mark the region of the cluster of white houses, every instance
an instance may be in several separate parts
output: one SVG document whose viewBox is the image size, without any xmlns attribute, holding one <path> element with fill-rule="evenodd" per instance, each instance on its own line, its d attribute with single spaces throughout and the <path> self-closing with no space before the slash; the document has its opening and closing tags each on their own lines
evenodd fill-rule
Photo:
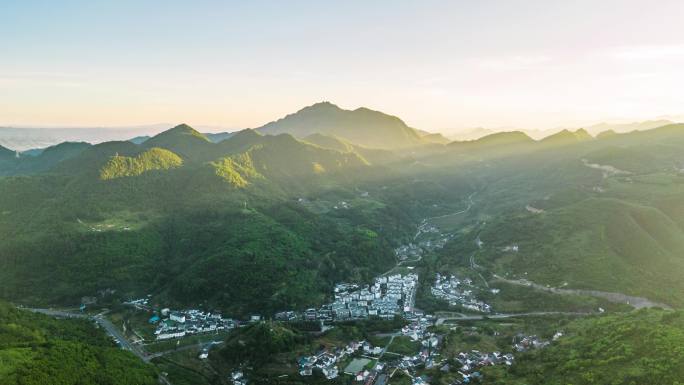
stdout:
<svg viewBox="0 0 684 385">
<path fill-rule="evenodd" d="M 334 290 L 334 301 L 327 306 L 335 320 L 361 319 L 376 316 L 383 318 L 392 318 L 396 315 L 401 315 L 412 311 L 415 301 L 418 277 L 415 273 L 406 275 L 396 274 L 394 275 L 377 277 L 372 285 L 363 287 L 347 284 L 337 284 Z"/>
<path fill-rule="evenodd" d="M 371 317 L 390 319 L 397 315 L 407 315 L 413 311 L 418 280 L 418 276 L 414 274 L 401 275 L 401 274 L 377 277 L 372 285 L 362 286 L 356 284 L 340 283 L 335 286 L 333 303 L 323 305 L 319 309 L 311 308 L 303 312 L 285 311 L 275 314 L 276 320 L 285 321 L 305 320 L 310 321 L 342 321 L 364 319 Z"/>
<path fill-rule="evenodd" d="M 473 292 L 472 280 L 465 278 L 462 279 L 452 275 L 448 277 L 437 273 L 434 284 L 431 289 L 432 294 L 436 297 L 445 300 L 452 306 L 459 306 L 469 310 L 477 311 L 487 313 L 492 311 L 491 306 L 476 298 Z"/>
<path fill-rule="evenodd" d="M 214 332 L 230 329 L 235 327 L 235 322 L 231 319 L 225 319 L 218 313 L 210 313 L 197 310 L 171 311 L 169 308 L 161 310 L 160 315 L 155 315 L 150 318 L 149 322 L 157 325 L 155 332 L 157 340 L 160 340 L 183 337 L 187 335 Z"/>
</svg>

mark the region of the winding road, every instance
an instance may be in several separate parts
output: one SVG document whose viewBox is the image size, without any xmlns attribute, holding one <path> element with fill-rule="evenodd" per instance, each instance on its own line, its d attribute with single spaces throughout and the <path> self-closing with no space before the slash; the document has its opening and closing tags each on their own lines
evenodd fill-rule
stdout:
<svg viewBox="0 0 684 385">
<path fill-rule="evenodd" d="M 68 318 L 89 319 L 95 322 L 106 331 L 107 334 L 119 341 L 121 348 L 130 351 L 146 363 L 154 359 L 169 354 L 180 351 L 196 348 L 200 349 L 222 344 L 225 341 L 211 341 L 188 345 L 155 353 L 149 353 L 145 351 L 143 347 L 132 343 L 124 336 L 119 329 L 101 314 L 93 316 L 81 313 L 59 310 L 40 308 L 21 308 L 25 310 L 50 316 L 60 318 Z"/>
<path fill-rule="evenodd" d="M 109 335 L 117 340 L 122 348 L 130 351 L 144 361 L 149 362 L 148 355 L 141 349 L 137 346 L 129 342 L 123 334 L 108 320 L 100 314 L 93 316 L 81 313 L 77 313 L 59 310 L 40 308 L 22 308 L 24 309 L 33 312 L 60 318 L 70 318 L 89 319 L 95 322 L 106 331 Z"/>
<path fill-rule="evenodd" d="M 547 316 L 559 315 L 582 316 L 592 315 L 597 313 L 581 312 L 555 312 L 551 311 L 545 312 L 540 312 L 515 313 L 505 314 L 477 315 L 469 315 L 461 317 L 450 317 L 438 318 L 435 325 L 442 325 L 446 321 L 466 321 L 490 319 L 500 319 L 524 317 Z"/>
<path fill-rule="evenodd" d="M 643 297 L 630 296 L 622 293 L 593 290 L 579 289 L 563 289 L 552 287 L 547 287 L 524 279 L 514 280 L 508 279 L 494 274 L 493 277 L 498 280 L 512 284 L 529 287 L 539 290 L 545 291 L 557 294 L 590 296 L 604 299 L 610 302 L 628 304 L 636 309 L 658 307 L 669 310 L 673 309 L 669 305 L 652 301 Z"/>
<path fill-rule="evenodd" d="M 471 209 L 474 204 L 472 197 L 477 194 L 477 191 L 474 191 L 467 197 L 468 205 L 466 208 L 460 211 L 448 214 L 441 215 L 439 216 L 431 217 L 424 219 L 424 222 L 430 221 L 430 220 L 443 218 L 456 215 L 462 214 L 467 212 Z"/>
</svg>

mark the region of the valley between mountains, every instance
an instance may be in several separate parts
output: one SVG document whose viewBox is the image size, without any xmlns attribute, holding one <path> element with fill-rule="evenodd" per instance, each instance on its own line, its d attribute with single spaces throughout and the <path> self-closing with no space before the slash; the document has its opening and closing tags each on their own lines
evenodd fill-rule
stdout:
<svg viewBox="0 0 684 385">
<path fill-rule="evenodd" d="M 244 384 L 298 384 L 302 383 L 437 384 L 673 384 L 684 376 L 682 360 L 684 287 L 684 125 L 674 124 L 625 133 L 607 131 L 595 137 L 584 130 L 564 130 L 537 141 L 522 132 L 498 132 L 472 141 L 454 141 L 407 126 L 400 118 L 364 108 L 348 111 L 324 101 L 257 128 L 208 136 L 183 123 L 152 137 L 99 143 L 69 142 L 26 153 L 0 147 L 0 298 L 0 381 L 35 385 L 50 377 L 58 363 L 56 349 L 69 358 L 70 375 L 99 379 L 100 383 Z M 132 368 L 127 383 L 117 379 L 124 367 Z"/>
</svg>

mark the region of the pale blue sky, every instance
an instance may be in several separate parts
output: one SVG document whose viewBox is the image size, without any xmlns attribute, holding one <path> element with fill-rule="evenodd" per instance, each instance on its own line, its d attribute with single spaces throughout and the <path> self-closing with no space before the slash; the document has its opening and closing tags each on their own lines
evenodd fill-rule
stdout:
<svg viewBox="0 0 684 385">
<path fill-rule="evenodd" d="M 682 1 L 314 1 L 46 1 L 0 1 L 0 125 L 128 125 L 166 122 L 253 128 L 316 101 L 329 100 L 347 108 L 365 106 L 401 116 L 413 126 L 432 131 L 477 126 L 510 126 L 537 128 L 590 123 L 609 119 L 643 119 L 684 112 L 684 30 Z"/>
</svg>

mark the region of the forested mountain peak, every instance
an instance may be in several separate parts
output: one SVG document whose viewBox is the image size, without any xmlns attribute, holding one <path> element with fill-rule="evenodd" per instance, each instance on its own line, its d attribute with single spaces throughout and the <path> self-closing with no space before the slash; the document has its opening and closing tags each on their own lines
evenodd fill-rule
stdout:
<svg viewBox="0 0 684 385">
<path fill-rule="evenodd" d="M 170 138 L 193 137 L 206 141 L 209 141 L 206 136 L 185 123 L 182 123 L 170 129 L 160 133 L 154 136 L 147 141 L 148 142 L 165 140 L 169 140 Z"/>
<path fill-rule="evenodd" d="M 289 133 L 296 137 L 301 138 L 317 133 L 336 136 L 347 140 L 355 144 L 373 148 L 393 149 L 410 147 L 424 143 L 417 132 L 397 117 L 389 115 L 363 107 L 352 110 L 345 110 L 329 102 L 321 102 L 307 107 L 256 129 L 262 133 L 268 134 Z"/>
</svg>

